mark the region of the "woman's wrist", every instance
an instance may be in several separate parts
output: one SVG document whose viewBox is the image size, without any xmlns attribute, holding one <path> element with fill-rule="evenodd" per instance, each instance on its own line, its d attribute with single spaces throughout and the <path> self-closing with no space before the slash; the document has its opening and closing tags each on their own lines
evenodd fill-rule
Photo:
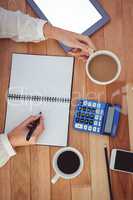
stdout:
<svg viewBox="0 0 133 200">
<path fill-rule="evenodd" d="M 48 39 L 56 39 L 55 36 L 55 27 L 48 23 L 46 23 L 43 28 L 43 30 L 44 36 Z"/>
<path fill-rule="evenodd" d="M 8 137 L 8 139 L 13 148 L 17 147 L 16 146 L 15 142 L 11 134 L 9 132 Z"/>
</svg>

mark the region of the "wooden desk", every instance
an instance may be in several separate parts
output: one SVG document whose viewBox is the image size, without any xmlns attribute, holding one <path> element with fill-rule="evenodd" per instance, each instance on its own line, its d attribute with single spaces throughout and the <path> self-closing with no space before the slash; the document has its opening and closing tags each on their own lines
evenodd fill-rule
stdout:
<svg viewBox="0 0 133 200">
<path fill-rule="evenodd" d="M 58 148 L 41 147 L 37 146 L 23 148 L 17 148 L 17 155 L 8 162 L 4 167 L 0 169 L 0 200 L 109 200 L 109 194 L 103 145 L 106 143 L 109 149 L 116 148 L 130 149 L 130 145 L 133 146 L 133 141 L 130 141 L 128 127 L 128 123 L 126 103 L 126 94 L 125 87 L 127 83 L 133 81 L 133 9 L 133 0 L 101 0 L 101 2 L 110 15 L 112 19 L 110 23 L 95 34 L 92 38 L 98 49 L 108 49 L 118 54 L 122 63 L 122 72 L 119 80 L 113 84 L 106 87 L 95 85 L 88 79 L 85 73 L 85 65 L 80 61 L 76 61 L 74 75 L 73 94 L 70 124 L 69 135 L 69 145 L 75 147 L 81 151 L 84 156 L 85 162 L 85 167 L 83 173 L 75 179 L 71 181 L 60 180 L 57 184 L 51 185 L 50 180 L 54 173 L 51 164 L 52 157 Z M 106 137 L 101 137 L 85 134 L 78 134 L 73 130 L 72 125 L 74 102 L 78 97 L 82 97 L 117 103 L 121 103 L 123 114 L 120 121 L 120 125 L 117 137 L 113 139 Z M 0 40 L 0 127 L 2 132 L 4 126 L 4 122 L 6 107 L 6 101 L 5 96 L 8 86 L 11 63 L 11 58 L 12 52 L 48 55 L 65 55 L 64 51 L 59 46 L 55 41 L 50 40 L 42 42 L 38 44 L 25 43 L 17 44 L 9 40 Z M 132 175 L 129 175 L 116 172 L 111 172 L 114 200 L 133 200 L 133 182 Z M 27 4 L 25 0 L 0 0 L 0 6 L 13 10 L 19 9 L 34 16 L 32 11 Z"/>
</svg>

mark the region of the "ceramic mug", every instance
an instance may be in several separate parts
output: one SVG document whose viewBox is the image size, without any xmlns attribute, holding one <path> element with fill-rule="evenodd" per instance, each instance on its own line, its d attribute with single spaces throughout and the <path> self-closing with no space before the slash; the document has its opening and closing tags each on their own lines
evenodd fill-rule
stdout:
<svg viewBox="0 0 133 200">
<path fill-rule="evenodd" d="M 72 179 L 76 177 L 82 172 L 84 164 L 83 157 L 81 153 L 76 149 L 71 147 L 67 147 L 63 148 L 56 152 L 56 153 L 53 158 L 53 167 L 56 174 L 55 175 L 52 179 L 51 181 L 54 185 L 59 179 L 59 178 L 68 179 Z M 79 160 L 80 163 L 78 168 L 74 173 L 70 174 L 66 174 L 61 171 L 58 166 L 57 161 L 59 157 L 62 153 L 66 152 L 67 151 L 71 151 L 73 152 L 78 156 Z"/>
<path fill-rule="evenodd" d="M 86 66 L 86 73 L 90 80 L 95 83 L 101 85 L 105 85 L 110 84 L 118 79 L 119 76 L 121 72 L 121 64 L 119 59 L 113 52 L 106 50 L 97 50 L 99 51 L 94 51 L 90 52 L 90 56 L 87 61 Z M 93 77 L 91 75 L 89 71 L 89 66 L 92 60 L 93 59 L 98 56 L 100 55 L 111 56 L 109 57 L 113 58 L 117 65 L 117 70 L 116 74 L 114 78 L 110 80 L 105 82 L 104 80 L 103 82 L 98 80 L 97 80 Z"/>
</svg>

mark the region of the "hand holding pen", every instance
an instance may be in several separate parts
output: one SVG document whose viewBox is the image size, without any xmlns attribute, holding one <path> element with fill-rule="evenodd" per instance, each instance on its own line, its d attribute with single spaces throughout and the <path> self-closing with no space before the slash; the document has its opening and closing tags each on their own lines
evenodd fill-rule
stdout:
<svg viewBox="0 0 133 200">
<path fill-rule="evenodd" d="M 37 127 L 40 123 L 41 115 L 42 114 L 40 111 L 38 118 L 29 124 L 27 127 L 29 130 L 29 131 L 26 136 L 26 140 L 29 141 Z"/>
<path fill-rule="evenodd" d="M 31 145 L 36 144 L 38 137 L 43 133 L 45 129 L 44 124 L 44 119 L 42 115 L 38 116 L 38 115 L 34 116 L 31 116 L 24 121 L 14 129 L 8 134 L 9 141 L 10 141 L 13 147 L 22 146 Z M 26 139 L 27 133 L 29 132 L 29 128 L 26 127 L 32 126 L 31 125 L 34 121 L 38 119 L 39 118 L 40 118 L 39 121 L 40 121 L 36 128 L 33 132 L 32 136 L 28 142 Z"/>
</svg>

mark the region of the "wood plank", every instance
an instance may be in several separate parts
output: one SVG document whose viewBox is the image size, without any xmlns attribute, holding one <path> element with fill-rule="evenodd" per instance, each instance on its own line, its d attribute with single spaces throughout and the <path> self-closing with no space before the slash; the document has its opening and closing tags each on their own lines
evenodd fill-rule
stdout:
<svg viewBox="0 0 133 200">
<path fill-rule="evenodd" d="M 1 95 L 0 102 L 0 132 L 3 132 L 4 127 L 4 123 L 6 107 L 6 101 L 5 99 L 7 91 L 9 76 L 9 57 L 8 53 L 9 45 L 9 40 L 0 40 L 0 77 L 0 97 Z M 3 200 L 11 200 L 11 193 L 10 176 L 10 162 L 9 162 L 2 168 L 0 168 L 0 188 L 1 192 L 0 193 L 0 199 Z M 7 2 L 3 0 L 0 1 L 0 6 L 7 8 Z"/>
<path fill-rule="evenodd" d="M 65 180 L 61 179 L 54 185 L 51 185 L 52 189 L 51 191 L 52 195 L 51 200 L 56 200 L 60 199 L 67 200 L 71 200 L 71 196 L 70 181 Z M 56 41 L 51 40 L 47 40 L 47 55 L 58 55 L 62 56 L 66 55 L 64 51 L 61 48 Z M 51 156 L 51 163 L 52 163 L 52 159 L 55 153 L 59 148 L 57 147 L 52 147 L 50 148 Z M 51 165 L 51 179 L 54 176 L 55 172 L 53 170 L 52 164 Z"/>
<path fill-rule="evenodd" d="M 0 200 L 11 200 L 11 192 L 10 177 L 10 162 L 8 162 L 4 167 L 0 168 L 0 192 L 1 190 L 0 195 Z"/>
<path fill-rule="evenodd" d="M 11 199 L 16 199 L 19 197 L 20 200 L 22 199 L 26 199 L 26 200 L 30 199 L 30 156 L 29 147 L 19 147 L 21 148 L 17 148 L 17 155 L 13 158 L 11 160 L 11 179 L 10 181 L 12 194 L 11 192 Z M 8 49 L 8 55 L 10 58 L 10 62 L 9 60 L 8 66 L 11 67 L 11 57 L 13 52 L 22 53 L 26 53 L 27 51 L 27 44 L 25 43 L 16 43 L 10 40 L 9 41 L 9 45 L 10 49 Z M 12 10 L 16 10 L 18 9 L 24 11 L 26 10 L 25 3 L 25 1 L 21 1 L 21 3 L 17 0 L 16 2 L 13 1 L 9 1 L 8 4 L 8 9 Z M 7 77 L 9 77 L 8 75 Z"/>
<path fill-rule="evenodd" d="M 75 186 L 73 187 L 72 188 L 72 200 L 91 200 L 90 186 L 76 186 L 78 187 Z"/>
<path fill-rule="evenodd" d="M 89 167 L 91 176 L 91 188 L 92 200 L 103 199 L 109 199 L 108 181 L 107 177 L 105 161 L 104 152 L 104 145 L 106 144 L 109 150 L 108 142 L 109 144 L 109 138 L 106 136 L 98 136 L 89 134 L 89 145 L 90 159 L 90 163 Z M 95 84 L 92 82 L 86 77 L 86 89 L 88 98 L 94 100 L 106 102 L 106 87 Z M 98 50 L 103 49 L 105 49 L 104 36 L 104 28 L 105 30 L 108 25 L 107 25 L 98 32 L 93 36 L 93 40 L 96 45 L 96 47 Z"/>
<path fill-rule="evenodd" d="M 88 169 L 89 169 L 88 167 L 90 162 L 89 157 L 89 139 L 88 134 L 86 134 L 82 132 L 77 132 L 77 131 L 73 129 L 73 117 L 76 104 L 76 101 L 80 98 L 86 98 L 86 94 L 85 77 L 86 77 L 85 70 L 85 63 L 76 59 L 75 63 L 73 87 L 73 94 L 72 99 L 70 120 L 69 137 L 69 145 L 76 148 L 77 149 L 81 152 L 84 158 L 84 169 L 80 176 L 79 176 L 71 181 L 71 185 L 72 187 L 80 184 L 81 186 L 84 185 L 89 185 L 90 183 L 90 173 Z"/>
<path fill-rule="evenodd" d="M 129 129 L 130 143 L 130 148 L 133 152 L 133 83 L 129 83 L 127 86 L 127 98 L 128 112 L 128 117 Z"/>
<path fill-rule="evenodd" d="M 12 191 L 11 195 L 11 199 L 15 200 L 15 199 L 19 198 L 20 200 L 27 199 L 25 200 L 30 200 L 30 160 L 29 147 L 24 147 L 26 148 L 20 147 L 22 148 L 17 148 L 17 154 L 11 161 L 11 183 L 10 181 L 11 187 L 11 191 Z"/>
<path fill-rule="evenodd" d="M 51 196 L 50 179 L 50 162 L 49 153 L 49 149 L 48 147 L 40 146 L 33 146 L 35 147 L 31 147 L 31 160 L 30 158 L 31 164 L 31 176 L 30 180 L 31 190 L 31 199 L 34 200 L 38 199 L 40 200 L 44 200 L 44 196 L 46 200 L 51 200 Z"/>
<path fill-rule="evenodd" d="M 132 75 L 133 71 L 132 67 L 133 59 L 132 53 L 133 49 L 133 42 L 132 38 L 133 26 L 133 1 L 131 0 L 126 1 L 122 0 L 122 16 L 123 32 L 123 45 L 122 43 L 124 54 L 124 63 L 125 67 L 126 79 L 128 83 L 133 82 L 133 77 Z"/>
<path fill-rule="evenodd" d="M 31 170 L 30 168 L 31 175 L 30 179 L 31 191 L 31 199 L 34 200 L 38 199 L 40 200 L 44 200 L 44 196 L 46 199 L 46 200 L 50 200 L 51 198 L 50 178 L 50 152 L 49 147 L 45 146 L 37 146 L 39 145 L 30 147 L 30 158 Z M 36 54 L 42 55 L 46 55 L 46 41 L 41 41 L 43 42 L 35 43 L 28 43 L 28 53 L 38 55 Z M 31 16 L 36 17 L 31 8 L 27 5 L 27 13 Z"/>
</svg>

